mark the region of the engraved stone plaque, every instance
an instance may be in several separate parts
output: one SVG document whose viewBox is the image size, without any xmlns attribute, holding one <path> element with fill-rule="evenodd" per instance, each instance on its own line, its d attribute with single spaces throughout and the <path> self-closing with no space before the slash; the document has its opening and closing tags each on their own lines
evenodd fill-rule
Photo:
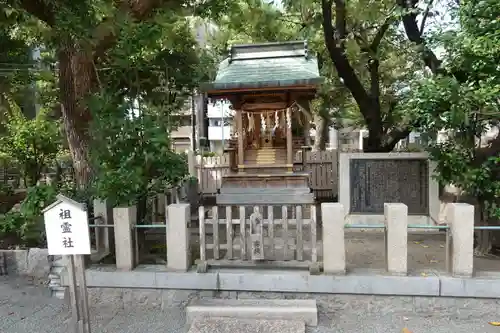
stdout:
<svg viewBox="0 0 500 333">
<path fill-rule="evenodd" d="M 250 217 L 250 224 L 251 252 L 252 260 L 264 260 L 264 239 L 262 222 L 263 220 L 262 216 L 259 211 L 258 207 L 255 207 L 253 212 Z"/>
<path fill-rule="evenodd" d="M 429 215 L 428 178 L 428 161 L 421 159 L 352 159 L 350 162 L 350 213 L 359 214 L 384 214 L 384 203 L 403 203 L 408 205 L 408 215 Z"/>
</svg>

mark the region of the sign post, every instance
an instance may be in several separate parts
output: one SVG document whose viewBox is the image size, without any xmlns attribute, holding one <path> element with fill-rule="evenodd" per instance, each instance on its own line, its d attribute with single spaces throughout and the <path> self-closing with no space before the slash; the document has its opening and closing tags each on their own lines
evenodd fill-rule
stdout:
<svg viewBox="0 0 500 333">
<path fill-rule="evenodd" d="M 89 317 L 88 297 L 86 285 L 84 255 L 91 254 L 89 231 L 88 222 L 88 217 L 85 205 L 77 202 L 60 194 L 55 202 L 44 209 L 44 219 L 49 255 L 61 255 L 66 256 L 68 265 L 70 298 L 72 311 L 72 320 L 75 333 L 91 333 Z"/>
</svg>

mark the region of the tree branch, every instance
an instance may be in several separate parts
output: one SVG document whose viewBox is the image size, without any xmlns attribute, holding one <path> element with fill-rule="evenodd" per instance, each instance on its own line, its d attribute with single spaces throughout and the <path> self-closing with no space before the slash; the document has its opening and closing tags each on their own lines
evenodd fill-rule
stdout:
<svg viewBox="0 0 500 333">
<path fill-rule="evenodd" d="M 408 137 L 411 132 L 412 131 L 410 127 L 404 127 L 406 128 L 398 129 L 394 130 L 389 133 L 387 142 L 384 145 L 385 150 L 390 152 L 394 149 L 398 142 Z"/>
<path fill-rule="evenodd" d="M 412 42 L 418 45 L 423 46 L 422 56 L 425 64 L 432 72 L 434 74 L 442 73 L 443 71 L 440 66 L 441 66 L 441 62 L 434 53 L 433 51 L 428 48 L 425 44 L 424 40 L 421 35 L 420 31 L 417 24 L 417 15 L 414 11 L 419 0 L 397 0 L 397 4 L 404 10 L 407 12 L 403 14 L 403 23 L 408 39 Z"/>
<path fill-rule="evenodd" d="M 331 59 L 335 66 L 339 75 L 343 81 L 343 84 L 348 88 L 357 104 L 370 134 L 368 138 L 367 147 L 368 151 L 379 151 L 382 140 L 383 131 L 380 114 L 380 103 L 375 103 L 378 94 L 376 92 L 374 98 L 367 92 L 347 57 L 341 37 L 345 31 L 335 31 L 332 22 L 332 1 L 328 0 L 322 0 L 323 24 L 325 43 Z M 335 0 L 336 4 L 340 5 L 340 22 L 336 22 L 336 28 L 345 29 L 345 12 L 345 4 L 343 0 Z M 378 64 L 374 63 L 376 65 L 372 91 L 379 90 L 378 83 Z"/>
<path fill-rule="evenodd" d="M 374 105 L 380 106 L 380 91 L 379 72 L 379 63 L 378 59 L 377 59 L 371 58 L 368 63 L 368 67 L 370 75 L 370 92 L 371 96 L 375 102 Z"/>
<path fill-rule="evenodd" d="M 335 24 L 337 36 L 341 41 L 346 38 L 346 15 L 345 0 L 335 0 Z"/>
<path fill-rule="evenodd" d="M 382 120 L 383 124 L 390 124 L 388 125 L 394 124 L 394 112 L 397 105 L 397 101 L 396 100 L 392 100 L 389 104 L 387 112 L 383 115 Z M 384 126 L 384 135 L 388 134 L 389 128 L 388 126 Z"/>
<path fill-rule="evenodd" d="M 425 11 L 424 11 L 420 27 L 419 31 L 421 36 L 423 35 L 424 27 L 425 29 L 425 24 L 429 14 L 431 6 L 432 6 L 433 2 L 433 0 L 429 0 L 429 2 Z"/>
<path fill-rule="evenodd" d="M 96 42 L 94 50 L 94 61 L 96 62 L 103 57 L 106 51 L 115 44 L 118 32 L 115 30 L 116 26 L 114 25 L 115 17 L 124 14 L 129 15 L 134 19 L 138 21 L 145 20 L 152 14 L 154 10 L 162 6 L 170 6 L 178 4 L 178 1 L 174 0 L 132 0 L 130 1 L 124 0 L 116 1 L 115 2 L 117 8 L 117 12 L 113 18 L 105 18 L 97 28 L 96 27 L 95 36 Z"/>
<path fill-rule="evenodd" d="M 390 16 L 385 21 L 382 25 L 378 30 L 375 35 L 370 46 L 371 51 L 375 52 L 378 48 L 379 45 L 383 38 L 383 37 L 391 25 L 395 20 L 394 17 Z"/>
<path fill-rule="evenodd" d="M 321 52 L 317 52 L 316 55 L 319 70 L 321 71 L 322 67 L 323 69 L 324 61 L 323 54 Z"/>
<path fill-rule="evenodd" d="M 346 55 L 341 45 L 341 41 L 336 37 L 340 34 L 336 34 L 332 22 L 332 0 L 322 0 L 323 23 L 322 22 L 324 33 L 325 43 L 331 59 L 335 66 L 346 87 L 348 88 L 362 111 L 371 108 L 368 104 L 369 97 L 361 82 L 357 76 Z"/>
</svg>

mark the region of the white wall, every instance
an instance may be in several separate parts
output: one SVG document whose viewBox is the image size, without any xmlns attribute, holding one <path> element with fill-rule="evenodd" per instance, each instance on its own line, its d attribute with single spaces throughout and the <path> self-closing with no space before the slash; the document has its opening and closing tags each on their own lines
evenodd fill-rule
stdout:
<svg viewBox="0 0 500 333">
<path fill-rule="evenodd" d="M 232 118 L 234 111 L 230 109 L 230 103 L 225 101 L 217 101 L 215 104 L 211 102 L 208 103 L 207 112 L 207 117 L 210 118 Z"/>
<path fill-rule="evenodd" d="M 230 103 L 226 101 L 218 101 L 214 104 L 209 102 L 207 110 L 207 115 L 209 119 L 208 136 L 211 151 L 216 152 L 223 152 L 223 145 L 222 141 L 227 142 L 226 140 L 230 139 L 232 128 L 231 124 L 234 111 L 230 109 Z"/>
<path fill-rule="evenodd" d="M 231 126 L 217 127 L 219 126 L 209 126 L 208 131 L 208 140 L 211 141 L 217 141 L 226 140 L 230 139 L 231 131 Z"/>
<path fill-rule="evenodd" d="M 210 140 L 209 145 L 210 143 L 210 151 L 213 152 L 220 154 L 223 153 L 224 148 L 221 140 Z M 227 142 L 225 142 L 225 145 L 227 145 Z"/>
</svg>

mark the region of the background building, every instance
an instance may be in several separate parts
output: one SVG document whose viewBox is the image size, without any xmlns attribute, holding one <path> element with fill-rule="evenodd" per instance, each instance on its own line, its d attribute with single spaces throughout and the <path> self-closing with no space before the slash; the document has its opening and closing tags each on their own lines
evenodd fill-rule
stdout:
<svg viewBox="0 0 500 333">
<path fill-rule="evenodd" d="M 207 107 L 208 127 L 208 139 L 210 151 L 214 152 L 221 153 L 227 145 L 228 140 L 231 136 L 232 126 L 233 112 L 230 108 L 230 103 L 218 101 L 217 103 L 209 103 Z"/>
</svg>

